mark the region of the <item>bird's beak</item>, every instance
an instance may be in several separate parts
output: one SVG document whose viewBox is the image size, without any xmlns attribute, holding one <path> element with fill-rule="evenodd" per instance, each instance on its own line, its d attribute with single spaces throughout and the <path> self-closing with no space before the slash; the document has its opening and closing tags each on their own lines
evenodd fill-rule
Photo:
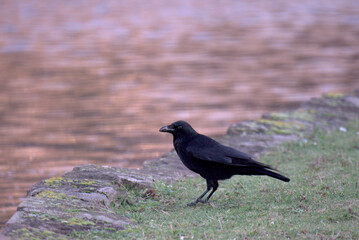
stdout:
<svg viewBox="0 0 359 240">
<path fill-rule="evenodd" d="M 170 127 L 170 125 L 166 126 L 165 126 L 159 129 L 160 132 L 166 132 L 173 133 L 174 131 L 174 129 Z"/>
</svg>

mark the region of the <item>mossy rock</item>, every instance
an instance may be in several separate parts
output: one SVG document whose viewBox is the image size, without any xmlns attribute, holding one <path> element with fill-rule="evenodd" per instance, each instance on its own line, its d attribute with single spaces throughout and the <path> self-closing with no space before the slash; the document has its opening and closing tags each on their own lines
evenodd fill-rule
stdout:
<svg viewBox="0 0 359 240">
<path fill-rule="evenodd" d="M 44 180 L 45 185 L 52 187 L 54 187 L 70 183 L 74 182 L 73 181 L 72 179 L 61 177 L 54 177 L 50 178 L 46 180 Z"/>
<path fill-rule="evenodd" d="M 74 196 L 68 196 L 66 193 L 62 192 L 58 192 L 51 190 L 44 190 L 46 191 L 41 191 L 37 193 L 34 195 L 35 197 L 46 198 L 62 200 L 65 199 L 78 199 Z"/>
<path fill-rule="evenodd" d="M 268 133 L 270 134 L 274 133 L 275 134 L 281 134 L 286 135 L 298 133 L 301 131 L 302 131 L 306 128 L 305 127 L 304 125 L 300 123 L 283 121 L 277 120 L 263 119 L 261 119 L 257 121 L 270 127 Z"/>
<path fill-rule="evenodd" d="M 343 93 L 337 92 L 331 92 L 323 94 L 323 97 L 328 98 L 335 99 L 339 98 L 343 98 L 345 95 Z"/>
<path fill-rule="evenodd" d="M 266 119 L 276 120 L 283 121 L 304 121 L 309 122 L 314 120 L 315 118 L 315 111 L 306 110 L 304 109 L 300 109 L 300 110 L 289 112 L 274 112 L 267 114 L 263 115 L 263 118 Z"/>
<path fill-rule="evenodd" d="M 231 126 L 227 133 L 230 135 L 234 135 L 241 134 L 239 135 L 256 134 L 261 134 L 272 135 L 276 134 L 283 135 L 299 134 L 306 129 L 305 125 L 299 122 L 292 121 L 288 121 L 269 119 L 264 118 L 254 121 L 249 121 L 245 122 L 235 125 Z M 283 115 L 282 118 L 287 117 Z"/>
<path fill-rule="evenodd" d="M 36 240 L 40 239 L 55 240 L 66 240 L 70 239 L 69 237 L 49 231 L 30 227 L 24 227 L 16 229 L 10 232 L 8 236 L 18 240 Z"/>
</svg>

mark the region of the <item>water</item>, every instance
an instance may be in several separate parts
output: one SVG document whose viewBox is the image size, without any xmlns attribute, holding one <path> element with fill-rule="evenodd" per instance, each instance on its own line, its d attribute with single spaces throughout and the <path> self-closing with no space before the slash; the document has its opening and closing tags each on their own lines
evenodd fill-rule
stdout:
<svg viewBox="0 0 359 240">
<path fill-rule="evenodd" d="M 334 1 L 270 1 L 248 0 L 238 1 L 228 0 L 214 1 L 196 0 L 176 1 L 172 0 L 102 1 L 19 0 L 2 0 L 0 12 L 0 224 L 4 223 L 13 213 L 29 187 L 39 180 L 53 176 L 58 176 L 78 165 L 91 163 L 132 168 L 140 167 L 143 161 L 156 158 L 171 149 L 171 137 L 158 132 L 159 127 L 180 119 L 188 120 L 198 131 L 216 137 L 223 135 L 231 123 L 260 117 L 264 112 L 293 108 L 303 101 L 327 91 L 340 91 L 349 92 L 359 87 L 359 4 L 357 0 Z"/>
</svg>

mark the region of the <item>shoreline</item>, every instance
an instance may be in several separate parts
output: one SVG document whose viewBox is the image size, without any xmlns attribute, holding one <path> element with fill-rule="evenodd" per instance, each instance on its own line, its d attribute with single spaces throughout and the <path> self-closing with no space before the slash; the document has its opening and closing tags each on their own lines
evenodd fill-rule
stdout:
<svg viewBox="0 0 359 240">
<path fill-rule="evenodd" d="M 109 167 L 94 165 L 87 165 L 76 167 L 70 172 L 65 173 L 62 177 L 55 177 L 41 181 L 31 187 L 26 198 L 18 207 L 17 211 L 8 221 L 0 236 L 5 236 L 9 238 L 20 239 L 30 234 L 39 238 L 53 237 L 57 239 L 72 239 L 67 235 L 75 230 L 79 231 L 91 229 L 113 229 L 118 230 L 126 228 L 130 224 L 135 224 L 129 218 L 115 214 L 111 209 L 112 204 L 119 199 L 126 199 L 128 189 L 141 189 L 145 192 L 151 191 L 153 183 L 158 180 L 169 183 L 188 176 L 198 176 L 185 168 L 172 150 L 158 159 L 145 162 L 139 170 Z M 350 121 L 359 118 L 359 89 L 350 94 L 332 93 L 325 94 L 320 98 L 314 98 L 304 103 L 296 110 L 284 112 L 275 112 L 266 114 L 260 119 L 241 122 L 230 126 L 225 136 L 218 141 L 222 143 L 249 153 L 258 156 L 282 143 L 296 141 L 300 139 L 304 139 L 317 129 L 328 131 L 341 127 Z"/>
</svg>

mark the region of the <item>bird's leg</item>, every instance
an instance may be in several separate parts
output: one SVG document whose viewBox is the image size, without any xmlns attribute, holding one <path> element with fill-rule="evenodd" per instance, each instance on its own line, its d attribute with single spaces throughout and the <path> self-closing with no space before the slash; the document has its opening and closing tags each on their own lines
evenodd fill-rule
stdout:
<svg viewBox="0 0 359 240">
<path fill-rule="evenodd" d="M 216 181 L 213 181 L 212 187 L 212 191 L 210 193 L 207 197 L 205 201 L 203 202 L 208 202 L 211 197 L 216 190 L 217 190 L 218 186 L 219 186 L 218 181 L 214 180 Z"/>
<path fill-rule="evenodd" d="M 197 204 L 199 202 L 207 202 L 209 198 L 206 199 L 206 201 L 202 201 L 202 199 L 212 188 L 214 184 L 215 187 L 215 182 L 217 183 L 217 185 L 216 190 L 218 186 L 218 183 L 219 182 L 206 179 L 207 184 L 207 188 L 206 189 L 195 201 L 191 202 L 186 206 L 193 206 Z M 214 191 L 212 191 L 210 195 L 212 195 Z"/>
<path fill-rule="evenodd" d="M 193 206 L 197 204 L 197 203 L 201 201 L 201 200 L 211 189 L 210 187 L 209 189 L 207 185 L 207 188 L 202 195 L 198 197 L 195 201 L 188 203 L 187 206 Z"/>
</svg>

